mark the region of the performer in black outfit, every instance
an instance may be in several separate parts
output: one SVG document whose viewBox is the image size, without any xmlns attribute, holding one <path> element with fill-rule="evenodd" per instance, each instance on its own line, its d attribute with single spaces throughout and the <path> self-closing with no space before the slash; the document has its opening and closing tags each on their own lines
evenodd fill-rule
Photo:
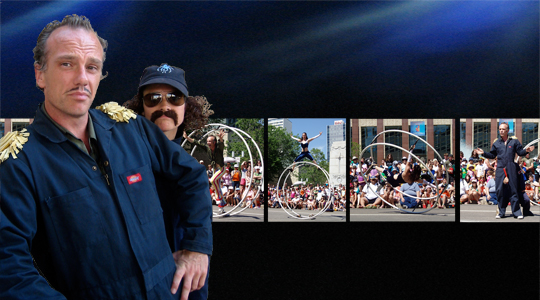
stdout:
<svg viewBox="0 0 540 300">
<path fill-rule="evenodd" d="M 481 148 L 476 149 L 478 153 L 489 159 L 497 158 L 496 185 L 498 203 L 499 214 L 495 218 L 500 218 L 504 217 L 509 197 L 514 218 L 524 219 L 520 209 L 519 198 L 519 186 L 518 175 L 519 167 L 514 161 L 515 155 L 524 156 L 535 149 L 533 145 L 525 150 L 516 137 L 508 137 L 509 125 L 503 122 L 499 127 L 500 139 L 496 139 L 493 144 L 490 152 L 484 152 Z M 524 210 L 525 215 L 532 215 L 531 211 Z"/>
</svg>

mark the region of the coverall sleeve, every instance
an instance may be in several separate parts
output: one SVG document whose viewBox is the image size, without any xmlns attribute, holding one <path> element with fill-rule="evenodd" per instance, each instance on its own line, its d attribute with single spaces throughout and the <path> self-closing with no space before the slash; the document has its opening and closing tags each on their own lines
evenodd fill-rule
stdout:
<svg viewBox="0 0 540 300">
<path fill-rule="evenodd" d="M 49 286 L 45 278 L 40 275 L 34 266 L 31 254 L 32 242 L 37 230 L 37 209 L 33 191 L 34 187 L 31 172 L 20 156 L 17 160 L 11 158 L 0 164 L 0 189 L 1 193 L 0 200 L 0 299 L 66 299 L 64 296 Z"/>
<path fill-rule="evenodd" d="M 525 156 L 527 153 L 528 152 L 524 149 L 522 144 L 517 140 L 516 141 L 515 150 L 518 155 L 521 156 Z"/>
<path fill-rule="evenodd" d="M 491 159 L 493 159 L 497 157 L 497 150 L 495 146 L 495 144 L 494 142 L 491 148 L 490 152 L 484 152 L 483 156 L 486 158 Z"/>
<path fill-rule="evenodd" d="M 148 143 L 149 151 L 152 158 L 152 165 L 153 171 L 162 175 L 175 183 L 173 192 L 175 204 L 178 209 L 184 230 L 184 235 L 179 250 L 188 250 L 211 255 L 213 246 L 212 237 L 212 209 L 207 176 L 205 167 L 200 164 L 181 147 L 169 140 L 158 127 L 144 118 L 137 118 L 142 119 L 139 123 Z"/>
</svg>

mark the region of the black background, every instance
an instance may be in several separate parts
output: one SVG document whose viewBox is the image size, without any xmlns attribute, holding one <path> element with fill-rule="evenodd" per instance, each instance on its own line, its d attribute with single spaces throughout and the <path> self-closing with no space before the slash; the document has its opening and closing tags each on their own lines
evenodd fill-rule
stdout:
<svg viewBox="0 0 540 300">
<path fill-rule="evenodd" d="M 32 53 L 38 34 L 48 22 L 73 13 L 88 16 L 98 34 L 110 42 L 104 69 L 110 76 L 102 81 L 94 105 L 110 101 L 122 102 L 134 95 L 142 70 L 149 65 L 167 63 L 185 69 L 190 95 L 206 95 L 218 117 L 403 118 L 539 118 L 539 5 L 537 1 L 329 2 L 89 2 L 1 2 L 1 65 L 0 118 L 31 118 L 44 95 L 35 87 Z M 537 298 L 539 293 L 539 224 L 343 223 L 306 223 L 214 223 L 214 253 L 211 264 L 210 299 L 331 299 L 411 297 L 419 298 L 502 297 Z"/>
</svg>

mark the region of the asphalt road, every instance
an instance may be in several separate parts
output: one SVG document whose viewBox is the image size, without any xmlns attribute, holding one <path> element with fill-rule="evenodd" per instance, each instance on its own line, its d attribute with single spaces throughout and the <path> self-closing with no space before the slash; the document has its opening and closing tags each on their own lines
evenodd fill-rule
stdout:
<svg viewBox="0 0 540 300">
<path fill-rule="evenodd" d="M 302 220 L 298 219 L 292 217 L 288 214 L 281 208 L 268 208 L 268 221 L 271 222 L 346 222 L 346 211 L 324 212 L 313 219 Z M 293 210 L 298 214 L 302 216 L 308 216 L 311 214 L 316 214 L 320 211 L 306 210 Z"/>
<path fill-rule="evenodd" d="M 213 222 L 264 222 L 264 208 L 259 209 L 255 209 L 249 208 L 235 215 L 226 217 L 215 217 L 218 212 L 218 207 L 214 205 L 213 208 L 214 215 L 213 218 Z M 230 211 L 233 207 L 225 207 L 225 212 Z M 232 213 L 237 212 L 241 210 L 241 208 L 237 208 Z"/>
<path fill-rule="evenodd" d="M 536 222 L 536 223 L 540 222 L 540 206 L 532 206 L 531 210 L 536 216 L 525 217 L 522 219 L 517 219 L 510 217 L 511 211 L 510 206 L 507 207 L 506 212 L 506 218 L 499 219 L 495 219 L 497 206 L 493 205 L 485 205 L 470 204 L 466 205 L 460 205 L 460 222 L 485 222 L 494 223 L 492 222 L 501 223 L 518 222 L 523 223 Z"/>
<path fill-rule="evenodd" d="M 394 208 L 374 209 L 364 209 L 352 208 L 350 212 L 350 221 L 353 222 L 456 222 L 455 209 L 451 208 L 443 209 L 434 208 L 431 210 L 421 214 L 416 214 L 406 213 Z M 427 210 L 425 209 L 417 209 L 418 212 Z"/>
</svg>

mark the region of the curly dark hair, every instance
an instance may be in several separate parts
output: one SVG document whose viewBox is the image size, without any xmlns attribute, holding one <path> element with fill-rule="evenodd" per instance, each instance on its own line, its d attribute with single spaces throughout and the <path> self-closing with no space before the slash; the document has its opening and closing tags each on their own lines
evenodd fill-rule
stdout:
<svg viewBox="0 0 540 300">
<path fill-rule="evenodd" d="M 205 96 L 188 96 L 185 101 L 185 109 L 183 121 L 179 127 L 175 138 L 181 137 L 186 130 L 196 130 L 204 127 L 208 123 L 208 119 L 210 115 L 214 114 L 214 111 L 210 109 L 211 105 L 207 100 Z M 139 115 L 143 115 L 144 111 L 142 96 L 142 91 L 123 104 L 123 106 L 132 110 Z"/>
</svg>

